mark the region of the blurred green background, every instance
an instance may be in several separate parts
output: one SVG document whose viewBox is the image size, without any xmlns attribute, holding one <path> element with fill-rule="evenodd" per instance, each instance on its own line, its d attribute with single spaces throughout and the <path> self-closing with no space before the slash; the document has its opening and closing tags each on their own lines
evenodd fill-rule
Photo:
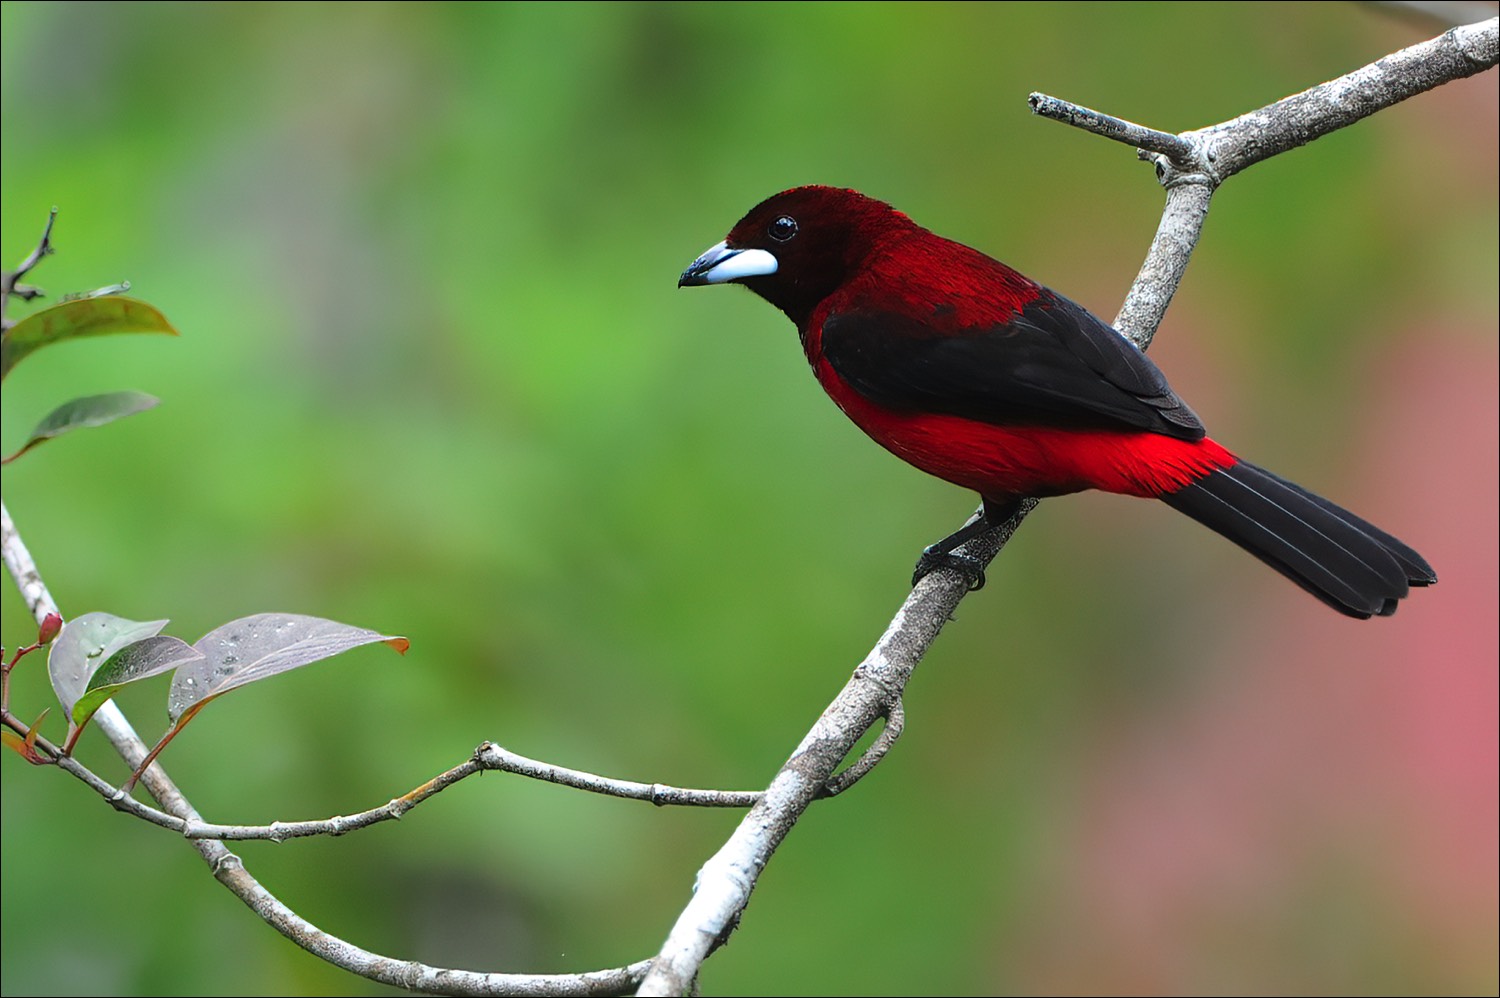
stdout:
<svg viewBox="0 0 1500 998">
<path fill-rule="evenodd" d="M 491 739 L 530 756 L 640 781 L 761 787 L 890 620 L 919 547 L 960 525 L 974 498 L 909 469 L 869 442 L 821 395 L 782 316 L 740 289 L 675 290 L 679 271 L 761 197 L 800 182 L 855 186 L 1112 316 L 1152 236 L 1162 194 L 1128 149 L 1029 115 L 1025 96 L 1038 89 L 1173 131 L 1219 122 L 1437 33 L 1439 27 L 1352 5 L 3 5 L 3 260 L 20 260 L 58 204 L 57 253 L 34 276 L 53 295 L 128 279 L 184 336 L 115 337 L 44 350 L 7 379 L 3 445 L 9 451 L 56 402 L 129 387 L 161 396 L 160 410 L 49 444 L 4 471 L 5 499 L 63 610 L 173 619 L 167 631 L 190 641 L 229 618 L 271 609 L 317 614 L 411 637 L 406 658 L 369 648 L 216 702 L 163 756 L 169 770 L 210 820 L 257 822 L 355 812 L 407 791 Z M 1493 993 L 1496 987 L 1497 91 L 1494 72 L 1423 97 L 1237 177 L 1221 194 L 1154 354 L 1223 442 L 1388 527 L 1430 556 L 1443 580 L 1386 621 L 1351 623 L 1159 504 L 1088 495 L 1050 501 L 1035 515 L 915 675 L 900 748 L 857 792 L 811 811 L 769 867 L 739 931 L 703 975 L 705 993 Z M 623 964 L 653 954 L 736 813 L 654 809 L 492 775 L 456 787 L 402 820 L 343 838 L 239 849 L 264 884 L 320 927 L 380 953 L 478 970 L 563 971 Z M 247 913 L 170 834 L 122 817 L 72 781 L 4 754 L 4 993 L 297 994 L 379 992 L 305 955 Z M 121 700 L 148 737 L 164 727 L 164 679 Z M 52 701 L 39 661 L 17 673 L 16 710 L 27 717 Z M 7 582 L 4 644 L 28 642 L 35 630 Z M 80 755 L 117 782 L 124 769 L 91 734 Z"/>
</svg>

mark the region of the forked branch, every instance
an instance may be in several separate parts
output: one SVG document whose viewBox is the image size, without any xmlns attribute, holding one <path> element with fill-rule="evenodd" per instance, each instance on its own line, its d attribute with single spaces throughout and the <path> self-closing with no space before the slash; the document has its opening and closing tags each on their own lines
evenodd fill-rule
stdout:
<svg viewBox="0 0 1500 998">
<path fill-rule="evenodd" d="M 1495 66 L 1500 21 L 1493 20 L 1457 28 L 1312 89 L 1209 128 L 1172 135 L 1038 94 L 1031 95 L 1032 108 L 1038 113 L 1148 150 L 1141 157 L 1153 160 L 1168 196 L 1164 212 L 1142 267 L 1116 319 L 1115 326 L 1144 350 L 1150 343 L 1181 280 L 1202 229 L 1212 195 L 1222 181 L 1254 163 L 1296 147 L 1438 85 L 1472 75 Z M 703 962 L 735 926 L 767 861 L 843 758 L 868 729 L 898 700 L 916 666 L 969 589 L 956 570 L 938 569 L 917 584 L 876 645 L 773 780 L 764 799 L 753 808 L 727 842 L 700 870 L 694 895 L 677 919 L 638 995 L 689 995 Z M 962 552 L 986 567 L 1037 502 L 1029 499 L 1010 521 L 964 545 Z"/>
</svg>

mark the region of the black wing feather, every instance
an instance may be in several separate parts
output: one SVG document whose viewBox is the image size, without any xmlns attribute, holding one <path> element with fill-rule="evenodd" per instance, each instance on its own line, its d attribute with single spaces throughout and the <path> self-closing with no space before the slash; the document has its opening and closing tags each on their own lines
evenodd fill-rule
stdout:
<svg viewBox="0 0 1500 998">
<path fill-rule="evenodd" d="M 822 353 L 842 379 L 872 402 L 897 411 L 938 412 L 999 425 L 1045 425 L 1095 429 L 1142 429 L 1186 440 L 1200 440 L 1206 433 L 1196 414 L 1172 391 L 1159 369 L 1119 333 L 1079 305 L 1046 291 L 1001 325 L 947 331 L 897 313 L 853 311 L 831 315 L 822 327 Z"/>
</svg>

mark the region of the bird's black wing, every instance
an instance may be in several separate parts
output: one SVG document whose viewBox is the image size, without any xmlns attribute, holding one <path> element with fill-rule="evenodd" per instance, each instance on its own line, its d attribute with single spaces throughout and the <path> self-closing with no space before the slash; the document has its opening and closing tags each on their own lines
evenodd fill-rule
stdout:
<svg viewBox="0 0 1500 998">
<path fill-rule="evenodd" d="M 942 413 L 999 425 L 1041 425 L 1093 429 L 1129 429 L 1150 431 L 1185 440 L 1203 439 L 1206 430 L 1194 412 L 1172 391 L 1159 369 L 1121 334 L 1077 304 L 1046 290 L 1002 324 L 951 330 L 894 312 L 852 310 L 831 315 L 822 326 L 822 353 L 839 377 L 872 402 L 895 411 Z"/>
</svg>

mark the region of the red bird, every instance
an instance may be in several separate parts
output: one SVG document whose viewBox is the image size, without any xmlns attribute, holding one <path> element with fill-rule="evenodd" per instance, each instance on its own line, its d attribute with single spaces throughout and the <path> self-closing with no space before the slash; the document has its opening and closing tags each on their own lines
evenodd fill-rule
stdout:
<svg viewBox="0 0 1500 998">
<path fill-rule="evenodd" d="M 1235 542 L 1339 612 L 1358 618 L 1391 614 L 1410 587 L 1436 582 L 1431 566 L 1413 549 L 1344 509 L 1236 456 L 1206 436 L 1205 428 L 1144 353 L 1084 308 L 970 247 L 937 236 L 888 205 L 850 190 L 811 185 L 784 191 L 756 206 L 680 276 L 679 287 L 739 282 L 781 310 L 794 322 L 813 373 L 833 401 L 878 444 L 925 472 L 980 493 L 982 516 L 923 552 L 912 583 L 939 566 L 958 569 L 978 588 L 984 582 L 980 565 L 953 549 L 1011 516 L 1021 500 L 1093 489 L 1159 499 Z"/>
</svg>

